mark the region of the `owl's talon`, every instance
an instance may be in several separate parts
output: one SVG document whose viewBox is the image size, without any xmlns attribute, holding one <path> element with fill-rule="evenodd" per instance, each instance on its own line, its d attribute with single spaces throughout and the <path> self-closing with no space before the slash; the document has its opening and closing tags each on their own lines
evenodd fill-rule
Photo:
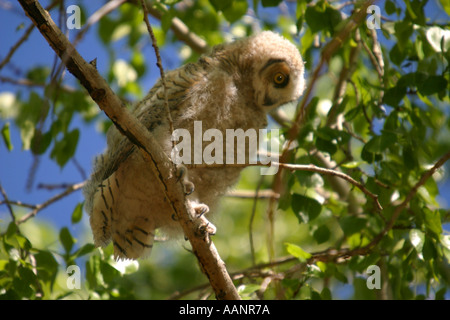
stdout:
<svg viewBox="0 0 450 320">
<path fill-rule="evenodd" d="M 201 237 L 205 237 L 207 235 L 211 236 L 216 234 L 217 228 L 211 223 L 204 218 L 204 223 L 199 226 L 197 231 L 197 235 Z"/>
<path fill-rule="evenodd" d="M 197 218 L 199 218 L 203 216 L 205 214 L 209 212 L 209 207 L 206 205 L 204 204 L 200 204 L 194 207 L 194 208 L 196 215 Z"/>
<path fill-rule="evenodd" d="M 185 181 L 183 182 L 184 192 L 186 196 L 190 195 L 194 192 L 195 188 L 193 183 L 189 181 Z"/>
<path fill-rule="evenodd" d="M 185 175 L 186 177 L 187 172 L 187 168 L 183 165 L 178 165 L 176 169 L 177 181 L 178 182 L 183 179 Z"/>
<path fill-rule="evenodd" d="M 207 231 L 209 235 L 215 235 L 217 231 L 217 229 L 213 224 L 208 222 L 208 224 L 206 226 L 206 233 Z"/>
<path fill-rule="evenodd" d="M 194 192 L 195 188 L 194 184 L 190 181 L 188 180 L 187 169 L 184 165 L 178 165 L 177 168 L 177 174 L 176 172 L 177 178 L 177 182 L 181 182 L 183 185 L 185 195 L 190 195 Z"/>
</svg>

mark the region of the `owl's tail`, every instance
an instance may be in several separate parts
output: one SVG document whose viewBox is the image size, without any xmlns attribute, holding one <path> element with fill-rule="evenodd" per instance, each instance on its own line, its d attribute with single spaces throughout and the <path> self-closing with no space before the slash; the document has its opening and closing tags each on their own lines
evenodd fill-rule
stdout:
<svg viewBox="0 0 450 320">
<path fill-rule="evenodd" d="M 124 206 L 121 202 L 122 195 L 114 173 L 99 185 L 94 195 L 93 206 L 90 222 L 94 238 L 94 244 L 98 247 L 107 245 L 112 240 L 114 247 L 114 257 L 116 260 L 123 259 L 137 259 L 137 258 L 150 255 L 154 240 L 154 233 L 155 229 L 152 221 L 145 217 L 133 215 L 130 211 L 132 204 L 127 198 L 129 207 Z"/>
</svg>

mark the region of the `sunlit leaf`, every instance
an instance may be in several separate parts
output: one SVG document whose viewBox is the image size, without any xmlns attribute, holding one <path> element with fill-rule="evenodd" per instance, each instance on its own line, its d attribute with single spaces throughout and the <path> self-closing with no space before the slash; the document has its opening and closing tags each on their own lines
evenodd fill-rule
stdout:
<svg viewBox="0 0 450 320">
<path fill-rule="evenodd" d="M 312 257 L 313 256 L 309 253 L 305 251 L 300 247 L 297 245 L 290 243 L 285 243 L 286 248 L 288 252 L 288 253 L 297 258 L 302 262 L 304 262 L 308 259 Z"/>
<path fill-rule="evenodd" d="M 66 253 L 70 253 L 72 249 L 75 242 L 75 240 L 72 236 L 70 232 L 67 227 L 63 227 L 60 232 L 59 237 L 64 249 Z"/>
<path fill-rule="evenodd" d="M 71 221 L 73 224 L 77 223 L 81 220 L 83 212 L 83 203 L 82 203 L 77 204 L 77 205 L 72 213 L 71 217 Z"/>
<path fill-rule="evenodd" d="M 10 132 L 10 124 L 8 121 L 7 124 L 6 122 L 1 130 L 2 137 L 5 144 L 9 152 L 13 150 L 13 146 L 11 141 Z"/>
<path fill-rule="evenodd" d="M 316 218 L 320 214 L 321 208 L 321 204 L 317 200 L 298 194 L 292 194 L 292 208 L 300 222 L 307 222 L 312 220 Z"/>
</svg>

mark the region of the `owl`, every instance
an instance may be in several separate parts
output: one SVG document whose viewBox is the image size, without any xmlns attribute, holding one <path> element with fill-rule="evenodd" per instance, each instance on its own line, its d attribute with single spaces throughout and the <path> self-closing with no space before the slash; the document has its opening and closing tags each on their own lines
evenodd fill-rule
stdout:
<svg viewBox="0 0 450 320">
<path fill-rule="evenodd" d="M 271 31 L 265 31 L 258 34 L 214 47 L 209 54 L 203 56 L 195 63 L 190 63 L 165 74 L 165 78 L 170 112 L 174 129 L 183 129 L 194 135 L 194 123 L 201 121 L 203 130 L 216 129 L 223 133 L 228 129 L 261 129 L 267 126 L 267 113 L 275 108 L 298 99 L 304 90 L 304 64 L 297 47 L 281 36 Z M 136 259 L 150 254 L 154 241 L 156 230 L 170 237 L 183 234 L 181 227 L 173 216 L 170 206 L 156 177 L 137 148 L 113 126 L 107 132 L 107 150 L 95 159 L 93 172 L 84 188 L 85 208 L 89 215 L 95 246 L 105 246 L 112 240 L 115 259 Z M 188 182 L 192 187 L 187 198 L 199 214 L 214 210 L 221 196 L 238 181 L 242 167 L 225 166 L 221 167 L 194 166 L 188 170 Z M 133 107 L 132 112 L 157 139 L 165 153 L 170 157 L 173 147 L 172 134 L 165 105 L 163 84 L 159 79 L 146 96 Z"/>
</svg>

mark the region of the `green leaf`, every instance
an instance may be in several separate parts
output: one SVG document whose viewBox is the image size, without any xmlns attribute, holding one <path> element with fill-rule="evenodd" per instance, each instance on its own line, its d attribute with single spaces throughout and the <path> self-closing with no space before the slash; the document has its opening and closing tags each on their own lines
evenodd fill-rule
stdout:
<svg viewBox="0 0 450 320">
<path fill-rule="evenodd" d="M 349 169 L 353 169 L 358 168 L 365 162 L 359 161 L 351 161 L 346 163 L 345 163 L 341 165 L 341 167 Z"/>
<path fill-rule="evenodd" d="M 54 148 L 51 153 L 51 158 L 56 160 L 57 163 L 62 167 L 72 158 L 75 152 L 78 143 L 79 137 L 79 129 L 74 129 L 74 130 L 66 134 L 62 140 L 55 142 Z"/>
<path fill-rule="evenodd" d="M 321 294 L 320 292 L 321 300 L 332 300 L 332 295 L 331 291 L 328 287 L 324 287 L 322 290 Z"/>
<path fill-rule="evenodd" d="M 351 121 L 355 119 L 359 114 L 360 116 L 362 112 L 361 108 L 362 109 L 361 105 L 359 105 L 356 107 L 351 109 L 347 112 L 346 112 L 344 116 L 347 121 Z"/>
<path fill-rule="evenodd" d="M 32 274 L 34 275 L 32 271 L 26 268 L 22 267 L 20 267 L 18 271 L 19 271 L 19 276 L 13 278 L 13 287 L 16 292 L 23 298 L 28 298 L 33 294 L 33 290 L 31 286 L 30 287 L 30 283 L 34 283 L 35 277 L 33 278 Z M 34 281 L 32 282 L 29 281 Z"/>
<path fill-rule="evenodd" d="M 341 22 L 342 18 L 340 13 L 324 2 L 320 2 L 314 6 L 308 6 L 305 12 L 305 19 L 312 32 L 315 33 L 322 30 L 326 30 L 333 33 L 336 26 Z"/>
<path fill-rule="evenodd" d="M 34 133 L 33 137 L 31 141 L 31 151 L 36 155 L 42 155 L 48 148 L 51 143 L 52 139 L 52 132 L 50 131 L 44 134 L 43 135 L 41 130 L 35 130 Z"/>
<path fill-rule="evenodd" d="M 381 163 L 380 161 L 381 170 L 379 174 L 380 181 L 381 180 L 382 180 L 394 185 L 399 181 L 402 170 L 399 170 L 398 166 L 397 166 L 392 162 L 382 161 Z"/>
<path fill-rule="evenodd" d="M 450 32 L 449 30 L 445 30 L 439 27 L 433 26 L 427 29 L 426 33 L 426 37 L 432 48 L 437 52 L 449 52 L 450 50 Z"/>
<path fill-rule="evenodd" d="M 262 0 L 262 6 L 265 7 L 274 7 L 279 5 L 282 1 L 283 0 Z"/>
<path fill-rule="evenodd" d="M 22 143 L 22 149 L 25 150 L 29 150 L 30 148 L 32 139 L 34 135 L 35 127 L 35 126 L 30 120 L 26 120 L 21 124 L 20 128 L 20 132 Z"/>
<path fill-rule="evenodd" d="M 418 87 L 419 92 L 423 95 L 428 96 L 426 95 L 431 95 L 435 93 L 437 93 L 446 89 L 448 84 L 447 80 L 442 76 L 430 76 L 424 81 L 422 85 Z"/>
<path fill-rule="evenodd" d="M 328 153 L 331 155 L 332 155 L 337 152 L 337 146 L 332 142 L 328 140 L 325 140 L 319 137 L 317 137 L 315 142 L 315 146 L 316 146 L 318 150 Z"/>
<path fill-rule="evenodd" d="M 89 287 L 92 289 L 96 288 L 98 286 L 104 285 L 104 280 L 100 271 L 100 265 L 101 261 L 99 256 L 93 255 L 86 261 L 85 265 L 86 269 L 86 281 Z"/>
<path fill-rule="evenodd" d="M 96 248 L 94 244 L 90 243 L 88 243 L 83 246 L 74 253 L 74 256 L 77 258 L 90 253 Z"/>
<path fill-rule="evenodd" d="M 392 1 L 388 0 L 385 3 L 385 10 L 388 15 L 390 15 L 396 13 L 397 13 L 397 9 L 395 5 Z"/>
<path fill-rule="evenodd" d="M 58 263 L 55 258 L 49 251 L 40 250 L 34 255 L 36 262 L 38 277 L 41 281 L 49 281 L 52 286 L 57 276 L 58 270 Z"/>
<path fill-rule="evenodd" d="M 443 287 L 437 291 L 435 295 L 435 300 L 446 300 L 445 295 L 446 297 L 446 292 L 447 288 L 445 287 Z"/>
<path fill-rule="evenodd" d="M 12 246 L 17 249 L 22 249 L 26 251 L 31 250 L 32 246 L 31 242 L 24 236 L 18 233 L 14 233 L 7 237 L 4 241 L 8 244 Z"/>
<path fill-rule="evenodd" d="M 99 37 L 103 43 L 104 44 L 106 45 L 110 43 L 112 38 L 113 32 L 117 25 L 117 22 L 113 20 L 107 15 L 106 15 L 99 21 L 97 30 L 98 30 Z"/>
<path fill-rule="evenodd" d="M 320 214 L 322 206 L 317 200 L 302 195 L 296 194 L 292 194 L 292 208 L 295 214 L 299 220 L 299 222 L 303 222 L 307 223 L 316 218 Z"/>
<path fill-rule="evenodd" d="M 396 86 L 387 90 L 386 91 L 383 99 L 385 103 L 391 106 L 396 107 L 397 107 L 405 96 L 407 91 L 407 88 L 403 86 Z"/>
<path fill-rule="evenodd" d="M 422 253 L 424 243 L 425 235 L 423 232 L 418 229 L 411 229 L 409 233 L 409 238 L 411 243 L 419 254 Z"/>
<path fill-rule="evenodd" d="M 141 77 L 145 72 L 147 68 L 146 65 L 145 57 L 142 52 L 138 51 L 139 50 L 134 50 L 130 61 L 131 66 L 134 68 L 138 75 L 138 77 Z"/>
<path fill-rule="evenodd" d="M 448 15 L 450 16 L 450 2 L 446 0 L 440 0 L 440 3 L 447 14 Z"/>
<path fill-rule="evenodd" d="M 13 147 L 10 136 L 10 132 L 9 127 L 10 129 L 10 124 L 8 121 L 3 127 L 1 131 L 1 132 L 3 139 L 4 142 L 9 152 L 13 150 Z"/>
<path fill-rule="evenodd" d="M 248 296 L 250 295 L 261 288 L 261 285 L 257 284 L 253 284 L 249 283 L 251 284 L 246 284 L 240 285 L 237 289 L 240 296 Z"/>
<path fill-rule="evenodd" d="M 77 205 L 72 213 L 71 220 L 72 223 L 75 224 L 81 221 L 82 216 L 83 212 L 83 207 L 84 203 L 79 203 Z"/>
<path fill-rule="evenodd" d="M 63 227 L 60 231 L 59 237 L 65 251 L 65 252 L 69 254 L 71 251 L 75 242 L 75 240 L 72 236 L 68 228 L 67 227 Z"/>
<path fill-rule="evenodd" d="M 222 11 L 224 15 L 228 22 L 232 23 L 238 20 L 246 13 L 248 8 L 248 4 L 246 0 L 241 0 L 243 1 L 233 1 L 231 6 L 228 7 L 223 10 Z"/>
<path fill-rule="evenodd" d="M 425 224 L 426 228 L 432 232 L 433 232 L 437 239 L 438 239 L 443 230 L 442 227 L 440 214 L 439 210 L 437 210 L 433 211 L 427 208 L 423 208 L 424 220 L 425 220 Z"/>
<path fill-rule="evenodd" d="M 322 225 L 314 232 L 313 236 L 315 240 L 316 240 L 318 244 L 321 244 L 326 242 L 330 239 L 331 233 L 329 229 L 326 225 Z"/>
<path fill-rule="evenodd" d="M 376 136 L 369 140 L 365 146 L 366 150 L 373 153 L 381 153 L 385 151 L 389 147 L 397 142 L 397 138 L 395 134 L 386 131 L 382 131 L 382 133 L 380 136 Z"/>
<path fill-rule="evenodd" d="M 416 155 L 412 146 L 408 145 L 403 148 L 403 152 L 402 157 L 403 155 L 403 161 L 407 169 L 412 170 L 418 167 L 418 163 Z"/>
<path fill-rule="evenodd" d="M 170 9 L 163 14 L 161 18 L 161 27 L 164 33 L 167 33 L 170 28 L 172 24 L 172 19 L 176 16 L 176 12 L 174 10 Z"/>
<path fill-rule="evenodd" d="M 434 242 L 432 238 L 428 236 L 426 236 L 423 245 L 423 252 L 422 250 L 424 260 L 427 261 L 428 261 L 437 257 L 437 251 Z"/>
<path fill-rule="evenodd" d="M 216 11 L 222 11 L 226 9 L 232 5 L 233 3 L 233 1 L 231 0 L 209 0 L 209 1 Z"/>
<path fill-rule="evenodd" d="M 34 83 L 39 84 L 45 84 L 45 83 L 47 79 L 50 74 L 50 70 L 51 69 L 46 66 L 38 66 L 28 71 L 26 75 L 26 78 Z"/>
<path fill-rule="evenodd" d="M 104 281 L 106 282 L 104 283 L 109 283 L 113 281 L 116 278 L 120 276 L 120 272 L 118 270 L 108 263 L 103 261 L 100 261 L 100 271 Z"/>
<path fill-rule="evenodd" d="M 401 50 L 399 45 L 397 44 L 395 44 L 389 52 L 389 57 L 392 62 L 397 65 L 400 66 L 406 58 L 407 55 L 405 50 Z"/>
<path fill-rule="evenodd" d="M 364 218 L 353 216 L 347 216 L 339 220 L 339 222 L 341 227 L 344 233 L 347 237 L 359 232 L 364 228 L 366 227 L 367 222 L 368 221 Z"/>
<path fill-rule="evenodd" d="M 300 247 L 294 244 L 289 243 L 285 243 L 286 248 L 288 252 L 288 253 L 297 258 L 301 261 L 299 262 L 307 262 L 305 261 L 313 256 L 309 253 L 305 251 Z"/>
</svg>

